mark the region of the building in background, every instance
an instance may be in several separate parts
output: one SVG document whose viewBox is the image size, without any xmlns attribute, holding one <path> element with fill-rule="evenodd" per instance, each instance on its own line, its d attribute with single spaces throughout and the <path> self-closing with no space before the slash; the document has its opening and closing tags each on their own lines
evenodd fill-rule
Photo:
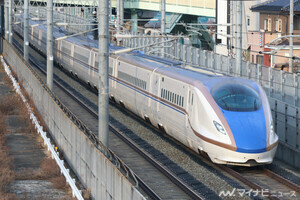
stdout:
<svg viewBox="0 0 300 200">
<path fill-rule="evenodd" d="M 251 50 L 250 57 L 250 61 L 256 63 L 263 64 L 267 66 L 277 67 L 286 66 L 286 70 L 288 68 L 289 44 L 289 38 L 284 38 L 277 40 L 274 39 L 282 36 L 289 35 L 289 26 L 290 0 L 272 0 L 252 6 L 251 10 L 255 13 L 260 13 L 259 26 L 259 30 L 247 33 L 250 40 L 250 46 Z M 300 0 L 294 0 L 294 35 L 300 35 Z M 292 56 L 300 57 L 300 38 L 293 38 L 293 43 L 294 55 Z M 269 55 L 264 53 L 271 53 Z M 299 63 L 295 63 L 296 66 Z M 271 41 L 276 40 L 273 42 Z"/>
<path fill-rule="evenodd" d="M 236 24 L 236 5 L 237 1 L 231 0 L 217 0 L 217 24 L 219 24 L 217 28 L 217 41 L 216 52 L 223 55 L 230 55 L 235 56 L 235 51 L 234 47 L 236 46 L 236 29 L 237 31 Z M 248 52 L 249 46 L 248 32 L 250 31 L 254 32 L 259 30 L 259 12 L 255 13 L 250 10 L 252 6 L 267 0 L 254 0 L 252 1 L 243 1 L 242 4 L 243 5 L 242 12 L 243 12 L 242 17 L 242 33 L 243 39 L 242 43 L 243 53 L 243 60 L 249 59 L 249 50 Z M 225 26 L 225 24 L 230 24 L 230 26 Z"/>
</svg>

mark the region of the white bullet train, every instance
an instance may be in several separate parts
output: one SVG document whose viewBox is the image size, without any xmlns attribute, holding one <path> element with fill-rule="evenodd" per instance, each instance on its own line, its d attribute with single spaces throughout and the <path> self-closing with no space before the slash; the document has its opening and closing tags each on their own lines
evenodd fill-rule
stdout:
<svg viewBox="0 0 300 200">
<path fill-rule="evenodd" d="M 267 97 L 263 89 L 255 81 L 219 75 L 206 71 L 198 72 L 187 70 L 178 63 L 137 52 L 109 56 L 109 93 L 110 97 L 137 115 L 151 123 L 188 147 L 197 152 L 205 152 L 214 163 L 249 166 L 272 163 L 278 143 L 278 138 L 274 131 L 271 112 Z M 95 49 L 95 41 L 82 41 L 76 38 L 69 38 L 64 40 L 56 41 L 54 47 L 54 60 L 72 73 L 72 74 L 86 82 L 93 87 L 97 87 L 97 53 Z M 40 23 L 31 21 L 30 32 L 30 43 L 42 51 L 46 53 L 46 25 L 33 25 Z M 60 37 L 65 35 L 54 28 L 54 37 Z M 23 31 L 20 24 L 14 29 L 22 35 Z"/>
</svg>

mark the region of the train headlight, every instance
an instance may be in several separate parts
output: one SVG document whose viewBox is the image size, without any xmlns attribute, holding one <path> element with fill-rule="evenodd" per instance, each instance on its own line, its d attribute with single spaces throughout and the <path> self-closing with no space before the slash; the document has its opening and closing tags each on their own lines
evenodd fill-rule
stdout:
<svg viewBox="0 0 300 200">
<path fill-rule="evenodd" d="M 273 120 L 270 125 L 270 134 L 273 135 L 276 133 L 274 131 Z"/>
<path fill-rule="evenodd" d="M 215 121 L 213 121 L 214 124 L 217 130 L 221 133 L 225 135 L 226 135 L 226 132 L 223 126 L 219 123 Z"/>
</svg>

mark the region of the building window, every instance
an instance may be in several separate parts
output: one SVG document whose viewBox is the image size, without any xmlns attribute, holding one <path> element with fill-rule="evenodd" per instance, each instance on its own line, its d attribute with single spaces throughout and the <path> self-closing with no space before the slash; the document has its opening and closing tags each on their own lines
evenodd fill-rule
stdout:
<svg viewBox="0 0 300 200">
<path fill-rule="evenodd" d="M 252 63 L 255 63 L 254 59 L 254 55 L 252 55 Z"/>
<path fill-rule="evenodd" d="M 250 18 L 248 18 L 247 21 L 247 25 L 250 26 Z"/>
<path fill-rule="evenodd" d="M 294 18 L 294 23 L 293 21 L 294 29 L 295 30 L 300 30 L 300 15 L 295 15 Z"/>
<path fill-rule="evenodd" d="M 262 55 L 256 55 L 256 60 L 257 62 L 255 63 L 263 65 L 264 63 L 263 57 L 264 58 Z"/>
<path fill-rule="evenodd" d="M 267 31 L 271 31 L 272 29 L 271 30 L 272 26 L 272 23 L 271 18 L 268 18 L 264 20 L 264 30 Z"/>
<path fill-rule="evenodd" d="M 282 32 L 282 20 L 277 18 L 275 18 L 275 28 L 276 32 Z"/>
<path fill-rule="evenodd" d="M 272 31 L 272 22 L 270 17 L 268 20 L 268 29 L 266 30 L 271 31 Z"/>
</svg>

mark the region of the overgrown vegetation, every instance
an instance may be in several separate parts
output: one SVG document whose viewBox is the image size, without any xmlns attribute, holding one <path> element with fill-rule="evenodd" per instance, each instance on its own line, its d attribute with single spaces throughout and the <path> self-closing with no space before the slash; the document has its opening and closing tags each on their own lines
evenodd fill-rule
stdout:
<svg viewBox="0 0 300 200">
<path fill-rule="evenodd" d="M 19 132 L 28 132 L 33 133 L 34 139 L 40 143 L 43 148 L 42 138 L 37 134 L 34 126 L 31 122 L 28 111 L 18 94 L 16 94 L 13 90 L 5 97 L 0 99 L 0 199 L 7 200 L 13 199 L 18 200 L 19 198 L 14 194 L 9 193 L 8 188 L 10 184 L 15 180 L 47 180 L 52 183 L 54 188 L 66 191 L 67 196 L 63 199 L 67 200 L 76 198 L 70 198 L 72 194 L 71 188 L 67 184 L 65 178 L 60 172 L 59 168 L 54 160 L 50 158 L 45 158 L 42 162 L 39 170 L 29 169 L 25 169 L 21 171 L 15 172 L 13 164 L 13 158 L 10 157 L 8 153 L 8 148 L 5 143 L 5 135 L 8 134 L 6 126 L 6 119 L 7 115 L 18 115 L 20 120 L 24 125 Z M 35 107 L 30 97 L 26 91 L 22 87 L 22 81 L 20 81 L 21 90 L 38 120 L 41 126 L 43 126 L 45 132 L 46 125 L 41 116 Z M 83 190 L 84 199 L 90 199 L 90 190 Z M 11 82 L 8 76 L 5 76 L 2 81 L 6 85 L 11 85 Z M 2 64 L 0 65 L 0 72 L 4 72 Z M 11 73 L 16 77 L 13 72 Z M 29 136 L 32 137 L 32 134 Z"/>
</svg>

